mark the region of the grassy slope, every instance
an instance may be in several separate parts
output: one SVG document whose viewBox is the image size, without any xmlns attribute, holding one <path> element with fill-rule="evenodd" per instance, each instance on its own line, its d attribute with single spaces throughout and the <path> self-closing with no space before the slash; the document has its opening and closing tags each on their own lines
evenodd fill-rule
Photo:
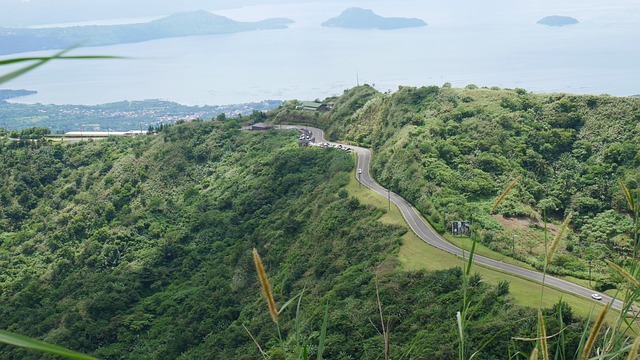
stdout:
<svg viewBox="0 0 640 360">
<path fill-rule="evenodd" d="M 435 248 L 426 244 L 410 230 L 402 237 L 403 243 L 398 256 L 405 270 L 438 270 L 447 269 L 453 266 L 463 266 L 462 259 Z M 509 281 L 511 294 L 519 304 L 530 307 L 537 307 L 541 304 L 540 299 L 541 288 L 540 284 L 482 266 L 475 266 L 475 271 L 482 275 L 484 280 L 494 285 L 503 280 Z M 603 304 L 547 287 L 544 291 L 542 302 L 543 307 L 551 306 L 561 298 L 571 305 L 576 314 L 587 317 L 593 310 L 596 314 L 603 308 Z M 361 202 L 382 209 L 388 209 L 388 203 L 384 197 L 371 191 L 365 187 L 359 185 L 356 179 L 352 177 L 347 187 L 350 194 L 357 197 Z M 396 206 L 391 205 L 391 211 L 386 212 L 380 219 L 382 223 L 405 226 L 407 225 Z"/>
<path fill-rule="evenodd" d="M 409 200 L 439 229 L 444 222 L 472 216 L 481 224 L 481 242 L 488 246 L 479 246 L 479 253 L 516 264 L 526 263 L 540 268 L 545 252 L 543 232 L 536 227 L 523 227 L 516 231 L 505 228 L 493 218 L 485 214 L 498 193 L 519 174 L 522 180 L 496 213 L 542 218 L 540 209 L 552 201 L 557 205 L 546 212 L 556 223 L 561 223 L 566 213 L 573 212 L 573 227 L 556 251 L 550 270 L 582 285 L 589 285 L 588 277 L 592 277 L 594 287 L 611 288 L 619 281 L 602 259 L 610 258 L 623 263 L 629 256 L 629 218 L 624 214 L 626 206 L 618 187 L 617 178 L 623 179 L 632 190 L 637 188 L 638 169 L 640 129 L 637 123 L 640 118 L 640 103 L 637 99 L 605 96 L 584 96 L 565 94 L 529 94 L 522 90 L 497 89 L 403 88 L 393 94 L 381 94 L 366 85 L 349 91 L 335 101 L 335 108 L 316 120 L 330 138 L 356 142 L 364 146 L 374 147 L 378 155 L 372 163 L 372 171 L 380 182 Z M 512 258 L 512 240 L 514 233 L 516 260 Z M 595 258 L 591 275 L 589 257 Z M 613 216 L 607 209 L 617 210 Z M 484 189 L 472 190 L 474 185 Z"/>
</svg>

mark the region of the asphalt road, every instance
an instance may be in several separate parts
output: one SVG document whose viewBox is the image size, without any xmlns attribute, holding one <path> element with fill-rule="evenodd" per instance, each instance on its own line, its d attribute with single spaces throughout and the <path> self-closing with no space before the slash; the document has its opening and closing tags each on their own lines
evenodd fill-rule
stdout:
<svg viewBox="0 0 640 360">
<path fill-rule="evenodd" d="M 362 170 L 362 174 L 356 174 L 357 180 L 373 191 L 385 197 L 389 197 L 392 203 L 396 205 L 408 224 L 415 234 L 428 244 L 449 253 L 464 258 L 463 250 L 440 237 L 427 223 L 413 206 L 400 196 L 382 187 L 371 177 L 370 168 L 372 153 L 370 149 L 348 145 L 357 155 L 357 168 Z M 545 275 L 539 272 L 523 268 L 516 265 L 506 263 L 475 254 L 473 262 L 540 283 L 544 281 L 546 285 L 580 296 L 590 299 L 594 291 L 590 289 L 549 275 Z M 317 142 L 329 142 L 324 139 L 324 132 L 320 129 L 304 126 L 304 128 L 311 131 Z M 623 304 L 620 300 L 615 300 L 612 305 L 613 308 L 620 310 Z M 600 302 L 609 302 L 614 299 L 601 293 L 603 298 Z M 300 128 L 301 126 L 283 126 L 281 128 Z"/>
</svg>

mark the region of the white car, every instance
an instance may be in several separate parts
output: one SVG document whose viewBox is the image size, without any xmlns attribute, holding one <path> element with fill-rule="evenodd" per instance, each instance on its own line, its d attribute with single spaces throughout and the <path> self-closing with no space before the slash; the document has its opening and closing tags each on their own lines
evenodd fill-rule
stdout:
<svg viewBox="0 0 640 360">
<path fill-rule="evenodd" d="M 362 174 L 362 170 L 359 168 L 358 170 L 358 174 Z"/>
<path fill-rule="evenodd" d="M 596 293 L 595 293 L 591 295 L 592 298 L 596 300 L 601 300 L 603 299 L 601 295 Z"/>
</svg>

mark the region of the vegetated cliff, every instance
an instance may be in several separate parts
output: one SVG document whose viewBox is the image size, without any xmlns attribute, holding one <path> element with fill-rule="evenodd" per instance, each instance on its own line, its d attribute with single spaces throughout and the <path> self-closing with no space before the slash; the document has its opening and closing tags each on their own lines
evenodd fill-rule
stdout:
<svg viewBox="0 0 640 360">
<path fill-rule="evenodd" d="M 405 273 L 397 270 L 394 256 L 405 228 L 377 222 L 383 211 L 362 205 L 343 188 L 353 168 L 353 159 L 340 150 L 298 147 L 296 131 L 239 132 L 237 118 L 224 121 L 195 121 L 164 127 L 160 134 L 135 138 L 116 138 L 65 145 L 29 140 L 19 141 L 0 138 L 0 301 L 0 327 L 107 359 L 133 359 L 218 358 L 251 359 L 261 356 L 243 325 L 272 357 L 296 357 L 306 344 L 311 354 L 315 353 L 325 309 L 328 305 L 328 328 L 324 354 L 326 358 L 380 358 L 384 342 L 369 321 L 377 322 L 376 281 L 380 283 L 380 300 L 392 327 L 390 339 L 394 354 L 411 353 L 414 358 L 447 359 L 455 357 L 458 337 L 454 318 L 462 298 L 462 275 L 460 268 L 434 273 Z M 478 351 L 487 340 L 492 344 L 481 352 L 489 358 L 506 354 L 514 336 L 535 337 L 535 325 L 533 311 L 515 307 L 508 294 L 508 284 L 491 287 L 475 276 L 470 281 L 478 307 L 468 328 L 467 347 Z M 260 292 L 251 255 L 253 247 L 261 253 L 279 307 L 302 292 L 299 338 L 296 334 L 296 302 L 280 314 L 279 329 L 272 323 Z M 1 359 L 38 359 L 43 355 L 0 344 Z M 549 332 L 556 333 L 562 325 L 552 323 L 557 310 L 548 310 Z M 563 316 L 571 323 L 571 311 L 563 308 Z M 518 344 L 519 348 L 530 351 L 530 344 Z M 282 343 L 272 340 L 281 333 Z"/>
<path fill-rule="evenodd" d="M 604 258 L 626 261 L 631 252 L 632 223 L 626 201 L 618 183 L 619 178 L 634 192 L 640 187 L 640 98 L 560 94 L 533 94 L 521 89 L 478 88 L 472 84 L 464 89 L 455 89 L 446 84 L 442 87 L 401 87 L 393 94 L 383 94 L 368 86 L 353 88 L 340 97 L 325 100 L 336 104 L 330 112 L 304 115 L 310 121 L 325 129 L 332 139 L 342 139 L 374 148 L 373 173 L 379 182 L 414 203 L 436 229 L 442 232 L 454 221 L 462 219 L 473 221 L 483 244 L 494 250 L 527 262 L 541 269 L 544 257 L 543 212 L 553 221 L 560 222 L 569 213 L 573 213 L 572 230 L 563 243 L 550 268 L 552 272 L 588 278 L 590 267 L 600 288 L 610 287 L 617 277 L 611 278 Z M 525 227 L 504 228 L 499 217 L 488 216 L 489 209 L 499 193 L 515 178 L 521 179 L 496 212 L 509 218 L 527 219 Z M 276 120 L 296 117 L 293 111 L 284 106 L 273 114 Z"/>
</svg>

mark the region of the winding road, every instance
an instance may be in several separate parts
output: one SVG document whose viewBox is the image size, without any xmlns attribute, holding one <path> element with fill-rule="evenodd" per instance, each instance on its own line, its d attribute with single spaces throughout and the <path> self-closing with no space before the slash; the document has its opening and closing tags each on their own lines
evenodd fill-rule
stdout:
<svg viewBox="0 0 640 360">
<path fill-rule="evenodd" d="M 357 155 L 357 168 L 362 170 L 361 174 L 357 174 L 357 178 L 364 186 L 385 197 L 389 196 L 391 202 L 395 204 L 414 233 L 428 244 L 456 256 L 463 257 L 463 250 L 442 238 L 432 229 L 413 206 L 402 197 L 386 189 L 373 180 L 370 173 L 370 165 L 372 154 L 370 149 L 348 145 Z M 506 263 L 476 254 L 472 260 L 476 263 L 540 283 L 544 282 L 548 286 L 567 292 L 590 299 L 594 291 L 590 289 L 549 275 L 545 275 L 539 272 L 523 268 L 516 265 Z M 323 130 L 307 126 L 282 125 L 281 128 L 295 129 L 303 127 L 312 132 L 317 142 L 327 142 L 331 144 L 340 144 L 325 141 Z M 623 303 L 619 300 L 615 300 L 609 296 L 602 294 L 603 302 L 613 302 L 612 307 L 618 310 L 622 309 Z"/>
</svg>

